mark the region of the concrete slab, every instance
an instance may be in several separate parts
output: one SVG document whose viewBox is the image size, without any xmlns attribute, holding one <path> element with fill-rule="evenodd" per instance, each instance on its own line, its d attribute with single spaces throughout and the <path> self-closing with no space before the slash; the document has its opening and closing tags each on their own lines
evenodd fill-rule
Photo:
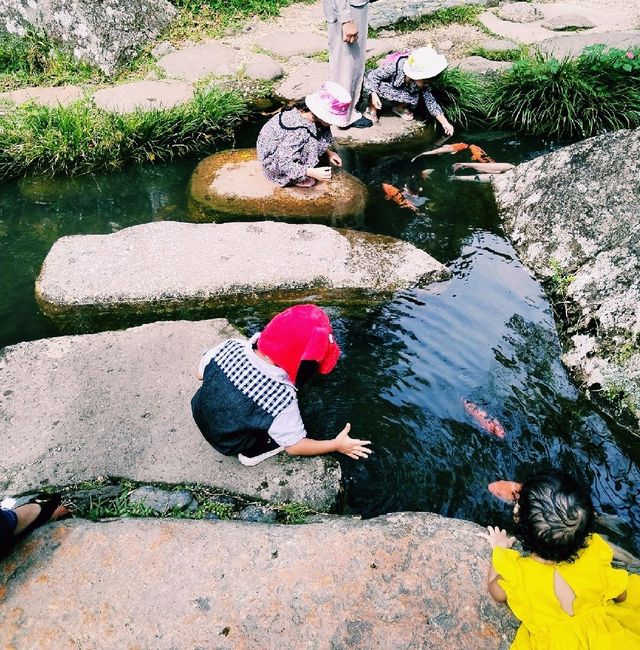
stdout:
<svg viewBox="0 0 640 650">
<path fill-rule="evenodd" d="M 37 489 L 44 484 L 65 485 L 108 475 L 139 481 L 173 483 L 200 483 L 267 500 L 292 500 L 310 503 L 322 511 L 332 506 L 339 489 L 340 471 L 336 461 L 326 457 L 300 459 L 281 454 L 253 468 L 243 467 L 236 458 L 221 456 L 205 441 L 192 419 L 189 402 L 199 385 L 194 373 L 203 350 L 239 333 L 224 320 L 160 322 L 116 332 L 55 338 L 23 343 L 5 348 L 0 359 L 3 392 L 0 396 L 0 437 L 4 443 L 0 462 L 0 487 L 6 495 Z"/>
<path fill-rule="evenodd" d="M 212 41 L 173 52 L 159 59 L 156 64 L 164 70 L 168 77 L 194 82 L 211 75 L 217 76 L 232 75 L 236 74 L 240 67 L 237 59 L 236 52 L 233 48 Z"/>
<path fill-rule="evenodd" d="M 340 231 L 318 224 L 297 225 L 273 222 L 202 224 L 155 222 L 127 228 L 113 234 L 63 237 L 54 244 L 45 261 L 36 285 L 36 295 L 43 310 L 51 316 L 115 312 L 155 314 L 178 308 L 203 307 L 237 301 L 270 299 L 289 303 L 297 296 L 331 297 L 348 301 L 375 293 L 387 293 L 444 277 L 447 273 L 446 268 L 426 253 L 407 243 L 393 238 L 352 231 Z"/>
<path fill-rule="evenodd" d="M 267 179 L 257 158 L 255 149 L 240 149 L 220 152 L 206 158 L 198 164 L 190 180 L 189 195 L 189 208 L 192 218 L 197 221 L 236 221 L 243 218 L 252 219 L 272 218 L 292 222 L 313 222 L 336 226 L 362 223 L 367 197 L 367 188 L 360 180 L 348 173 L 334 168 L 331 180 L 317 183 L 312 188 L 281 187 Z"/>
<path fill-rule="evenodd" d="M 71 85 L 67 86 L 49 87 L 29 87 L 7 92 L 0 93 L 0 113 L 4 104 L 12 104 L 19 105 L 31 101 L 37 104 L 50 107 L 67 106 L 83 98 L 85 92 L 78 86 Z"/>
<path fill-rule="evenodd" d="M 288 58 L 299 55 L 304 56 L 311 56 L 318 53 L 328 51 L 328 44 L 327 35 L 308 31 L 286 32 L 276 31 L 264 35 L 257 39 L 256 45 L 265 50 L 279 57 Z"/>
<path fill-rule="evenodd" d="M 425 513 L 399 513 L 365 521 L 337 517 L 322 523 L 291 526 L 229 522 L 158 520 L 124 520 L 101 523 L 69 520 L 42 528 L 0 566 L 1 591 L 0 598 L 0 645 L 5 648 L 152 648 L 160 650 L 207 648 L 225 650 L 246 648 L 388 650 L 472 648 L 476 650 L 507 650 L 518 625 L 506 606 L 494 603 L 484 588 L 491 553 L 486 541 L 477 537 L 481 526 Z"/>
<path fill-rule="evenodd" d="M 193 97 L 194 91 L 192 84 L 173 80 L 159 80 L 157 81 L 140 81 L 101 89 L 94 93 L 93 100 L 96 105 L 104 110 L 125 114 L 138 110 L 142 111 L 163 110 L 169 109 L 189 101 Z"/>
</svg>

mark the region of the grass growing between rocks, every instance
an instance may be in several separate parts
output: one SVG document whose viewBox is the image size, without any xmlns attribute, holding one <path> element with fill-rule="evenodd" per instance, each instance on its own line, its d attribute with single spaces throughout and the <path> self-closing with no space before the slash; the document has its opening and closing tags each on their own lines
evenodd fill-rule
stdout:
<svg viewBox="0 0 640 650">
<path fill-rule="evenodd" d="M 81 174 L 118 169 L 128 164 L 152 161 L 165 161 L 194 152 L 210 149 L 220 141 L 231 138 L 245 116 L 246 104 L 239 94 L 214 87 L 208 90 L 198 91 L 191 101 L 181 106 L 165 111 L 137 112 L 121 115 L 100 110 L 86 100 L 67 107 L 48 108 L 31 104 L 21 106 L 0 119 L 0 179 L 14 178 L 30 173 L 44 175 L 67 174 Z"/>
<path fill-rule="evenodd" d="M 470 125 L 485 125 L 487 109 L 487 84 L 477 76 L 462 71 L 458 68 L 448 68 L 431 83 L 431 90 L 436 99 L 444 109 L 448 119 L 466 129 Z"/>
<path fill-rule="evenodd" d="M 477 26 L 481 26 L 478 18 L 479 14 L 484 11 L 484 7 L 473 5 L 460 5 L 441 9 L 416 19 L 405 19 L 393 25 L 379 29 L 375 29 L 369 28 L 368 33 L 370 37 L 375 38 L 379 36 L 381 31 L 389 29 L 398 33 L 402 33 L 439 27 L 455 24 L 463 24 Z"/>
<path fill-rule="evenodd" d="M 470 49 L 467 53 L 468 56 L 480 56 L 488 60 L 504 62 L 512 62 L 529 57 L 528 56 L 528 48 L 524 46 L 512 49 L 499 51 L 493 50 L 488 50 L 481 46 L 477 46 Z"/>
</svg>

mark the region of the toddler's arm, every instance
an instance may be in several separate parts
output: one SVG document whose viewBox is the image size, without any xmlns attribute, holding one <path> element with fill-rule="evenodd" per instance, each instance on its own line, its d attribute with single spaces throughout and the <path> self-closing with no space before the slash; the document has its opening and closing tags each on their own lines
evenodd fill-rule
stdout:
<svg viewBox="0 0 640 650">
<path fill-rule="evenodd" d="M 492 549 L 498 547 L 510 549 L 516 541 L 515 537 L 509 537 L 504 529 L 502 531 L 497 527 L 487 526 L 488 533 L 478 533 L 478 536 L 482 537 L 488 540 Z M 487 587 L 490 594 L 497 602 L 504 603 L 507 599 L 507 594 L 497 582 L 502 578 L 496 571 L 492 563 L 490 563 L 487 579 Z"/>
<path fill-rule="evenodd" d="M 355 439 L 350 438 L 348 434 L 350 430 L 350 424 L 347 424 L 343 430 L 333 440 L 316 440 L 306 437 L 296 443 L 285 448 L 286 452 L 291 455 L 298 455 L 305 456 L 320 455 L 335 452 L 340 452 L 354 459 L 367 458 L 371 451 L 369 447 L 370 441 Z"/>
</svg>

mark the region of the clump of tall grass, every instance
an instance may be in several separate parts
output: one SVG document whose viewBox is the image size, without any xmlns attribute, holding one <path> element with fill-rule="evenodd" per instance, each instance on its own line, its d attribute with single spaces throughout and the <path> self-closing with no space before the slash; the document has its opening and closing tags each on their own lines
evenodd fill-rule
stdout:
<svg viewBox="0 0 640 650">
<path fill-rule="evenodd" d="M 466 128 L 470 125 L 480 126 L 486 124 L 487 102 L 487 84 L 479 76 L 465 72 L 456 67 L 448 68 L 430 82 L 431 90 L 435 98 L 442 107 L 449 120 Z"/>
<path fill-rule="evenodd" d="M 215 88 L 205 91 L 199 91 L 190 102 L 169 110 L 144 112 L 140 111 L 124 115 L 104 111 L 95 107 L 87 99 L 67 107 L 49 108 L 32 104 L 19 107 L 0 118 L 0 179 L 14 178 L 29 173 L 52 175 L 59 174 L 78 174 L 119 169 L 127 164 L 151 161 L 163 161 L 213 147 L 218 142 L 232 137 L 235 128 L 239 126 L 246 112 L 245 101 L 236 93 Z"/>
<path fill-rule="evenodd" d="M 509 128 L 529 134 L 560 138 L 589 137 L 604 131 L 640 126 L 640 49 L 628 50 L 604 49 L 601 45 L 586 49 L 577 59 L 565 58 L 560 60 L 537 53 L 532 57 L 520 60 L 492 83 L 488 93 L 488 117 L 491 124 L 499 128 Z"/>
<path fill-rule="evenodd" d="M 23 36 L 17 36 L 0 29 L 0 89 L 4 90 L 26 85 L 59 85 L 67 83 L 76 83 L 92 80 L 101 80 L 105 77 L 98 69 L 78 60 L 57 48 L 41 33 L 31 29 Z"/>
</svg>

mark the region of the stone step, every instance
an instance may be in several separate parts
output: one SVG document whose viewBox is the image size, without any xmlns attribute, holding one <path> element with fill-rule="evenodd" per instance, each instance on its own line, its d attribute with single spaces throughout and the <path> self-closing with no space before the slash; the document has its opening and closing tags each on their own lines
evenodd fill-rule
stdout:
<svg viewBox="0 0 640 650">
<path fill-rule="evenodd" d="M 459 4 L 484 6 L 490 3 L 486 0 L 466 0 L 462 3 L 458 0 L 378 0 L 370 5 L 369 16 L 369 26 L 372 30 L 393 25 L 404 20 L 417 20 L 441 10 L 461 5 Z"/>
<path fill-rule="evenodd" d="M 82 99 L 84 95 L 84 91 L 81 87 L 73 85 L 50 87 L 28 87 L 17 90 L 4 92 L 0 93 L 0 114 L 5 113 L 10 105 L 20 105 L 28 102 L 32 102 L 36 104 L 50 107 L 67 106 L 76 102 Z"/>
<path fill-rule="evenodd" d="M 104 110 L 126 114 L 130 112 L 141 111 L 166 110 L 182 104 L 189 101 L 194 96 L 194 88 L 190 83 L 167 79 L 155 81 L 146 80 L 104 88 L 94 93 L 93 100 L 96 105 Z"/>
<path fill-rule="evenodd" d="M 171 222 L 155 222 L 127 228 L 113 234 L 63 237 L 56 242 L 47 256 L 36 284 L 36 296 L 44 312 L 52 316 L 80 314 L 133 313 L 165 313 L 177 308 L 201 308 L 241 300 L 271 300 L 289 303 L 297 297 L 313 295 L 314 300 L 326 297 L 346 300 L 371 299 L 370 294 L 387 293 L 440 279 L 449 274 L 444 266 L 429 255 L 410 244 L 394 238 L 346 230 L 340 231 L 318 224 L 297 225 L 273 222 L 198 224 Z"/>
<path fill-rule="evenodd" d="M 334 170 L 331 181 L 317 183 L 312 188 L 280 187 L 266 178 L 258 161 L 255 148 L 219 152 L 202 160 L 195 169 L 190 181 L 190 214 L 195 221 L 236 221 L 242 218 L 274 218 L 289 221 L 317 222 L 338 225 L 362 221 L 367 197 L 367 188 L 361 181 L 347 172 Z"/>
<path fill-rule="evenodd" d="M 291 526 L 229 522 L 130 519 L 100 523 L 70 520 L 41 528 L 0 566 L 1 591 L 0 598 L 0 645 L 4 648 L 151 648 L 162 650 L 181 648 L 270 648 L 431 649 L 472 648 L 476 650 L 507 650 L 518 625 L 506 606 L 492 601 L 485 588 L 490 549 L 486 541 L 477 537 L 480 526 L 427 513 L 399 513 L 365 521 L 338 518 L 322 523 Z"/>
<path fill-rule="evenodd" d="M 224 319 L 190 322 L 160 322 L 116 332 L 62 337 L 21 343 L 4 349 L 0 362 L 3 392 L 0 396 L 0 435 L 4 450 L 0 458 L 0 487 L 6 495 L 35 490 L 45 484 L 67 485 L 108 475 L 144 482 L 198 483 L 265 500 L 291 500 L 309 503 L 317 510 L 329 510 L 336 498 L 340 483 L 340 471 L 336 461 L 327 457 L 301 459 L 281 454 L 252 468 L 242 466 L 236 458 L 221 456 L 205 441 L 192 419 L 189 402 L 199 385 L 194 373 L 202 351 L 230 337 L 240 336 Z"/>
</svg>

